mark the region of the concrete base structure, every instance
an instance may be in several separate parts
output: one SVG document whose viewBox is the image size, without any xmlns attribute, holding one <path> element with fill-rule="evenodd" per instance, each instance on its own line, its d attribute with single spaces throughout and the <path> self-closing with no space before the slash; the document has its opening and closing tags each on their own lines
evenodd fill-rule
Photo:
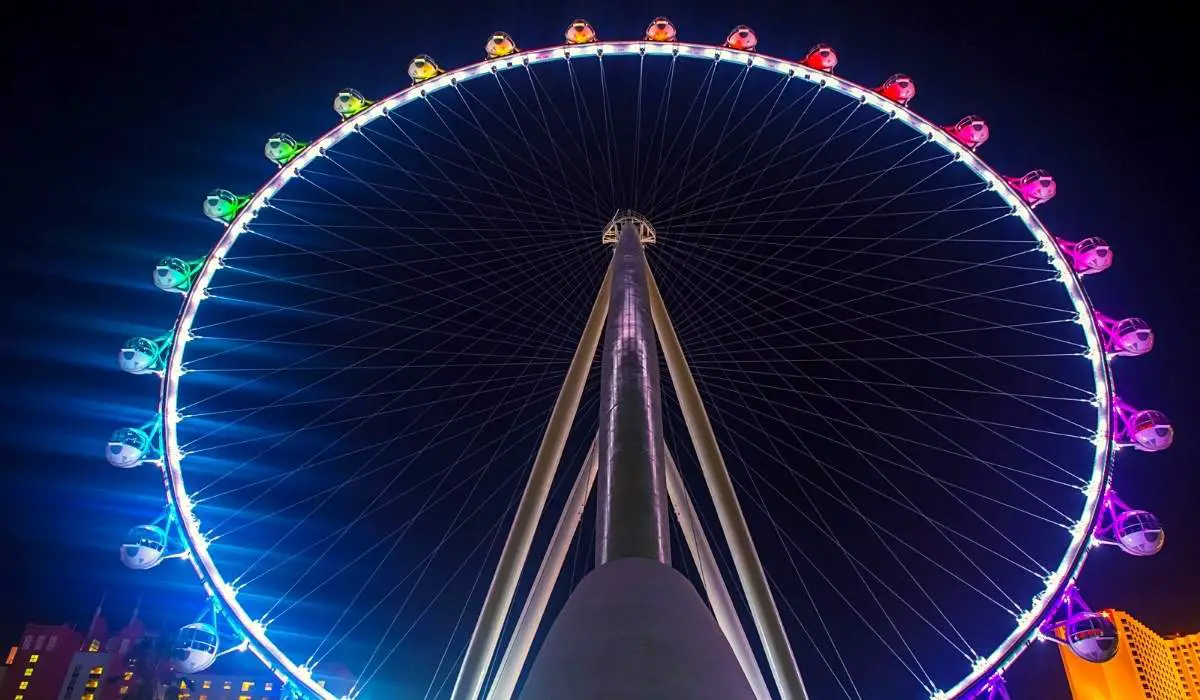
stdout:
<svg viewBox="0 0 1200 700">
<path fill-rule="evenodd" d="M 672 567 L 647 558 L 631 557 L 611 561 L 585 576 L 557 617 L 530 670 L 519 700 L 754 700 L 754 695 L 730 646 L 711 613 L 689 581 Z"/>
</svg>

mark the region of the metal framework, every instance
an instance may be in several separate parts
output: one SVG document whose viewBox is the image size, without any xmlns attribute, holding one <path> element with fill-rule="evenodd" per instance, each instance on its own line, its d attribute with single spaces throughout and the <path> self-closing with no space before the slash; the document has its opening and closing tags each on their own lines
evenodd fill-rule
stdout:
<svg viewBox="0 0 1200 700">
<path fill-rule="evenodd" d="M 226 219 L 224 233 L 205 259 L 188 263 L 186 281 L 168 289 L 186 293 L 170 339 L 164 342 L 151 370 L 161 375 L 162 470 L 166 494 L 191 561 L 213 603 L 246 647 L 269 668 L 313 697 L 336 700 L 313 679 L 309 669 L 292 662 L 271 640 L 262 621 L 252 619 L 237 601 L 235 587 L 226 581 L 208 553 L 208 542 L 184 484 L 177 431 L 179 382 L 184 373 L 184 356 L 196 312 L 225 256 L 272 197 L 330 147 L 396 108 L 467 80 L 545 62 L 611 55 L 665 56 L 738 63 L 835 90 L 901 121 L 944 148 L 991 186 L 1022 220 L 1058 272 L 1079 316 L 1093 370 L 1098 405 L 1094 462 L 1084 508 L 1060 566 L 1046 580 L 1047 589 L 1020 618 L 1017 628 L 987 659 L 978 659 L 977 670 L 945 695 L 957 695 L 1004 668 L 1038 633 L 1038 623 L 1079 573 L 1102 511 L 1102 499 L 1108 486 L 1113 445 L 1112 390 L 1105 345 L 1095 324 L 1095 313 L 1079 281 L 1080 269 L 1072 251 L 1064 249 L 1033 214 L 1031 206 L 967 146 L 928 120 L 871 89 L 804 64 L 736 49 L 689 43 L 636 40 L 553 47 L 498 57 L 438 75 L 375 103 L 369 103 L 303 149 L 279 162 L 281 169 L 252 196 L 240 198 Z M 454 700 L 477 700 L 514 594 L 516 583 L 550 487 L 606 314 L 610 270 L 594 306 L 548 428 L 454 690 Z M 704 410 L 652 277 L 648 275 L 656 327 L 674 382 L 692 396 L 685 402 L 688 426 L 734 556 L 783 698 L 806 698 L 778 616 Z M 619 211 L 602 236 L 606 239 L 635 213 Z M 639 233 L 643 245 L 657 241 L 652 225 Z M 710 600 L 717 601 L 721 595 L 705 575 Z M 515 665 L 525 654 L 514 647 L 507 658 Z M 704 559 L 702 546 L 688 542 L 698 562 Z M 530 602 L 528 621 L 536 627 L 536 604 Z M 543 565 L 547 574 L 555 568 L 551 560 Z M 736 651 L 741 643 L 730 637 Z"/>
</svg>

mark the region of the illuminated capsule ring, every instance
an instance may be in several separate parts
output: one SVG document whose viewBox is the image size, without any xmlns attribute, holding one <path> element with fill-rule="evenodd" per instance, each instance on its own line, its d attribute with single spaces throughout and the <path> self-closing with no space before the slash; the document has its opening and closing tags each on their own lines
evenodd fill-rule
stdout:
<svg viewBox="0 0 1200 700">
<path fill-rule="evenodd" d="M 1112 410 L 1108 358 L 1086 295 L 1070 258 L 1031 210 L 1031 202 L 971 150 L 944 129 L 873 90 L 807 64 L 734 49 L 691 43 L 633 41 L 576 44 L 522 52 L 520 61 L 496 58 L 439 74 L 373 103 L 350 91 L 344 91 L 346 108 L 337 110 L 345 119 L 281 166 L 280 170 L 246 201 L 227 202 L 224 210 L 209 215 L 223 215 L 234 205 L 237 212 L 191 282 L 173 329 L 176 341 L 165 350 L 162 395 L 165 485 L 170 506 L 174 509 L 196 573 L 215 600 L 215 606 L 252 652 L 280 677 L 310 697 L 335 700 L 331 693 L 314 680 L 309 670 L 290 659 L 273 642 L 264 625 L 248 615 L 213 560 L 184 482 L 178 433 L 178 394 L 190 332 L 200 302 L 224 258 L 272 197 L 328 149 L 396 108 L 473 79 L 533 65 L 592 57 L 624 55 L 729 62 L 807 82 L 841 93 L 901 122 L 948 152 L 990 186 L 1013 210 L 1055 267 L 1076 311 L 1088 351 L 1098 406 L 1094 456 L 1083 509 L 1060 564 L 1046 579 L 1046 589 L 1019 618 L 1015 628 L 999 646 L 976 661 L 971 672 L 953 687 L 933 692 L 935 698 L 961 697 L 1002 672 L 1039 633 L 1039 623 L 1079 573 L 1089 549 L 1109 476 L 1112 447 Z"/>
</svg>

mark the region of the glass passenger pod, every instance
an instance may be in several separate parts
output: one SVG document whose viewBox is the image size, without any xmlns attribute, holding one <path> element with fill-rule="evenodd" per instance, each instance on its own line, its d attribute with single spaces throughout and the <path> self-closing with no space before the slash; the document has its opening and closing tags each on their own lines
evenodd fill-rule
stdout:
<svg viewBox="0 0 1200 700">
<path fill-rule="evenodd" d="M 1129 510 L 1118 515 L 1113 525 L 1113 535 L 1121 549 L 1127 553 L 1136 556 L 1152 556 L 1160 552 L 1165 544 L 1165 534 L 1159 519 L 1150 512 L 1142 510 Z"/>
<path fill-rule="evenodd" d="M 137 428 L 128 427 L 116 430 L 111 435 L 106 448 L 106 459 L 110 465 L 121 468 L 133 468 L 143 463 L 146 459 L 151 450 L 151 437 L 144 431 Z"/>
<path fill-rule="evenodd" d="M 828 72 L 832 72 L 838 63 L 838 58 L 836 53 L 832 47 L 827 44 L 819 43 L 810 49 L 801 63 L 812 69 Z"/>
<path fill-rule="evenodd" d="M 755 32 L 749 27 L 745 25 L 738 25 L 731 31 L 726 40 L 724 45 L 729 48 L 738 50 L 749 51 L 755 51 L 758 41 Z"/>
<path fill-rule="evenodd" d="M 349 88 L 345 88 L 337 93 L 333 102 L 333 108 L 343 120 L 349 119 L 366 109 L 373 103 L 356 90 Z"/>
<path fill-rule="evenodd" d="M 1120 321 L 1116 323 L 1110 334 L 1112 347 L 1110 351 L 1117 355 L 1132 356 L 1139 356 L 1150 352 L 1154 344 L 1154 334 L 1147 322 L 1140 318 L 1132 317 Z"/>
<path fill-rule="evenodd" d="M 510 35 L 504 32 L 495 32 L 489 39 L 485 46 L 485 53 L 488 59 L 498 58 L 508 56 L 517 53 L 519 49 Z"/>
<path fill-rule="evenodd" d="M 1046 170 L 1034 170 L 1019 178 L 1005 178 L 1009 184 L 1022 198 L 1030 207 L 1035 207 L 1048 201 L 1056 195 L 1056 184 L 1053 178 Z"/>
<path fill-rule="evenodd" d="M 208 623 L 196 622 L 184 626 L 178 631 L 171 655 L 176 669 L 185 674 L 194 674 L 205 670 L 212 666 L 217 656 L 219 644 L 219 636 L 214 626 Z"/>
<path fill-rule="evenodd" d="M 190 287 L 194 271 L 194 266 L 179 258 L 173 257 L 163 257 L 156 265 L 153 277 L 154 285 L 161 290 L 171 292 L 185 293 Z"/>
<path fill-rule="evenodd" d="M 224 224 L 231 223 L 248 201 L 250 197 L 240 197 L 227 190 L 221 189 L 215 189 L 208 193 L 204 199 L 203 208 L 204 214 L 213 221 Z"/>
<path fill-rule="evenodd" d="M 1135 448 L 1143 451 L 1154 452 L 1164 450 L 1170 447 L 1173 441 L 1173 428 L 1166 416 L 1162 412 L 1155 410 L 1142 410 L 1137 412 L 1129 419 L 1129 436 L 1132 440 Z"/>
<path fill-rule="evenodd" d="M 645 35 L 646 41 L 661 42 L 673 42 L 677 40 L 677 32 L 675 27 L 668 18 L 660 16 L 654 19 L 647 28 Z"/>
<path fill-rule="evenodd" d="M 158 368 L 160 356 L 163 348 L 155 341 L 144 337 L 134 337 L 125 342 L 119 352 L 118 358 L 120 369 L 132 374 L 147 374 L 155 372 Z"/>
<path fill-rule="evenodd" d="M 129 530 L 120 549 L 120 558 L 123 564 L 132 570 L 146 570 L 157 566 L 164 558 L 168 543 L 167 533 L 164 529 L 155 525 L 140 525 Z"/>
<path fill-rule="evenodd" d="M 295 138 L 285 133 L 276 133 L 267 140 L 264 149 L 264 155 L 277 166 L 282 167 L 295 158 L 308 144 L 298 142 Z"/>
<path fill-rule="evenodd" d="M 423 54 L 413 57 L 408 66 L 407 73 L 415 85 L 433 78 L 442 73 L 442 70 L 430 56 Z"/>
<path fill-rule="evenodd" d="M 1113 259 L 1111 248 L 1104 239 L 1097 237 L 1089 237 L 1074 243 L 1060 240 L 1060 246 L 1071 259 L 1074 270 L 1081 275 L 1095 274 L 1106 270 L 1111 266 Z"/>
<path fill-rule="evenodd" d="M 901 105 L 907 105 L 916 94 L 916 86 L 912 79 L 903 74 L 895 74 L 887 79 L 882 85 L 874 90 L 888 99 Z"/>
<path fill-rule="evenodd" d="M 976 115 L 970 115 L 961 119 L 955 124 L 945 128 L 948 133 L 960 143 L 969 148 L 974 150 L 987 141 L 990 136 L 990 131 L 986 121 Z"/>
<path fill-rule="evenodd" d="M 1081 659 L 1093 663 L 1102 663 L 1111 659 L 1116 655 L 1118 648 L 1118 636 L 1114 625 L 1107 617 L 1091 612 L 1079 612 L 1070 616 L 1065 623 L 1064 628 L 1065 641 L 1074 654 Z"/>
<path fill-rule="evenodd" d="M 584 44 L 596 42 L 596 33 L 592 26 L 586 20 L 578 19 L 570 24 L 565 33 L 566 44 Z"/>
</svg>

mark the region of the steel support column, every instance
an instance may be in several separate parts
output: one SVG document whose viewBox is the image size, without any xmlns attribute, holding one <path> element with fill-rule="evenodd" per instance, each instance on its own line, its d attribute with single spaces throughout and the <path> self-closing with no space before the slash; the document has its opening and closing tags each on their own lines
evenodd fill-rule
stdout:
<svg viewBox="0 0 1200 700">
<path fill-rule="evenodd" d="M 654 323 L 680 406 L 737 571 L 782 700 L 807 700 L 808 696 L 768 583 L 712 428 L 693 377 L 648 264 L 645 268 Z"/>
<path fill-rule="evenodd" d="M 590 495 L 597 474 L 598 456 L 598 443 L 594 440 L 570 493 L 530 592 L 487 695 L 487 700 L 511 700 L 533 641 L 539 627 Z"/>
<path fill-rule="evenodd" d="M 772 700 L 771 694 L 725 583 L 714 554 L 677 465 L 669 451 L 666 452 L 666 460 L 668 493 L 685 540 L 700 573 L 704 589 L 720 629 L 732 648 L 757 700 Z"/>
<path fill-rule="evenodd" d="M 648 272 L 639 227 L 631 221 L 620 225 L 612 265 L 612 280 L 602 362 L 597 497 L 596 559 L 598 568 L 620 558 L 642 557 L 670 565 L 669 522 L 661 416 L 661 399 L 658 354 L 647 286 Z"/>
<path fill-rule="evenodd" d="M 551 415 L 486 597 L 470 641 L 451 696 L 451 700 L 476 700 L 480 693 L 510 606 L 563 451 L 602 332 L 609 305 L 613 268 L 610 264 L 588 319 Z"/>
</svg>

